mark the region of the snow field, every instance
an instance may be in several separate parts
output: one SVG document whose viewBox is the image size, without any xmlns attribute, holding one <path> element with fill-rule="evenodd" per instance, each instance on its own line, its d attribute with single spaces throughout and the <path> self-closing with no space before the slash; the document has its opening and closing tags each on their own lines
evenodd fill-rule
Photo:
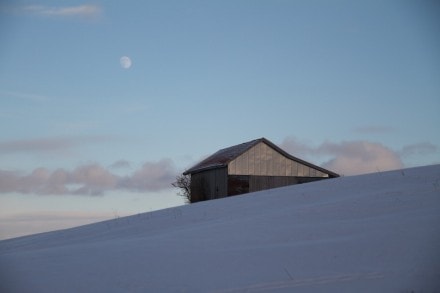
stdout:
<svg viewBox="0 0 440 293">
<path fill-rule="evenodd" d="M 293 292 L 440 292 L 440 165 L 431 166 L 341 178 L 299 185 L 157 211 L 69 229 L 0 241 L 0 292 Z"/>
</svg>

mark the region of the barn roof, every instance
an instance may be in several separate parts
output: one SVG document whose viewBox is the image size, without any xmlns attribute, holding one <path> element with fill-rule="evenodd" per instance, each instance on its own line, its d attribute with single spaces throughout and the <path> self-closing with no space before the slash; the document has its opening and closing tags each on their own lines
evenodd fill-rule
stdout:
<svg viewBox="0 0 440 293">
<path fill-rule="evenodd" d="M 225 167 L 233 160 L 254 146 L 261 142 L 266 144 L 281 154 L 290 159 L 320 171 L 327 174 L 331 177 L 339 177 L 339 175 L 333 172 L 307 162 L 293 156 L 286 152 L 276 145 L 270 141 L 265 138 L 261 138 L 226 148 L 220 150 L 208 157 L 184 172 L 184 175 L 196 173 L 210 169 Z"/>
<path fill-rule="evenodd" d="M 200 162 L 183 173 L 188 174 L 195 173 L 209 169 L 227 166 L 228 163 L 236 158 L 245 152 L 253 146 L 259 143 L 263 139 L 257 139 L 251 141 L 233 146 L 226 148 L 220 150 Z"/>
</svg>

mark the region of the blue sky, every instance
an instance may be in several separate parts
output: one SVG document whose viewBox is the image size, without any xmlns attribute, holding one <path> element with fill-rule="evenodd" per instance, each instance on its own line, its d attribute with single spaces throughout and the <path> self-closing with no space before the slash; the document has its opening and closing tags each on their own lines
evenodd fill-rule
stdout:
<svg viewBox="0 0 440 293">
<path fill-rule="evenodd" d="M 264 136 L 292 154 L 345 175 L 440 163 L 440 52 L 440 5 L 431 1 L 88 1 L 35 1 L 2 1 L 0 13 L 0 211 L 3 223 L 0 227 L 0 238 L 184 204 L 169 186 L 175 175 L 218 149 Z M 123 68 L 119 61 L 125 55 L 131 59 L 131 67 Z"/>
</svg>

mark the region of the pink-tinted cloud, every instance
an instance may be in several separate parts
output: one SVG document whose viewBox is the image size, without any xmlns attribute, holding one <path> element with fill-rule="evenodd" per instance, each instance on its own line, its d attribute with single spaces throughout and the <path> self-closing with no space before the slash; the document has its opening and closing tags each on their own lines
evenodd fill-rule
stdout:
<svg viewBox="0 0 440 293">
<path fill-rule="evenodd" d="M 78 137 L 68 137 L 48 138 L 36 139 L 24 140 L 6 141 L 0 142 L 0 154 L 19 153 L 45 153 L 43 152 L 52 153 L 64 153 L 69 151 L 73 148 L 84 144 L 99 143 L 112 141 L 112 138 L 107 136 L 82 136 Z"/>
<path fill-rule="evenodd" d="M 48 139 L 23 140 L 0 142 L 0 153 L 6 153 L 29 152 L 38 152 L 57 151 L 70 149 L 73 146 L 74 142 L 68 139 L 63 139 L 52 138 Z"/>
<path fill-rule="evenodd" d="M 321 151 L 326 152 L 335 156 L 334 158 L 323 164 L 323 167 L 345 175 L 352 175 L 376 172 L 403 168 L 403 164 L 397 153 L 379 143 L 374 143 L 363 141 L 353 141 L 351 142 L 343 142 L 339 144 L 328 143 L 324 143 L 320 148 Z"/>
<path fill-rule="evenodd" d="M 143 165 L 140 169 L 135 171 L 132 175 L 123 179 L 120 183 L 121 187 L 136 191 L 152 190 L 156 191 L 164 188 L 165 187 L 169 187 L 171 183 L 175 180 L 177 173 L 171 160 L 167 159 L 163 159 L 157 162 L 148 162 Z"/>
<path fill-rule="evenodd" d="M 300 157 L 304 156 L 308 158 L 314 157 L 331 157 L 322 166 L 340 174 L 347 175 L 354 175 L 403 168 L 403 163 L 398 153 L 379 143 L 375 143 L 367 141 L 347 141 L 339 143 L 325 142 L 316 147 L 311 146 L 300 142 L 294 138 L 288 136 L 280 146 L 292 154 Z"/>
<path fill-rule="evenodd" d="M 19 174 L 16 172 L 4 170 L 0 170 L 0 192 L 6 193 L 9 192 L 17 191 L 19 185 L 18 180 L 19 182 Z"/>
<path fill-rule="evenodd" d="M 157 162 L 148 162 L 128 176 L 122 176 L 114 174 L 109 170 L 97 164 L 90 164 L 81 166 L 73 170 L 58 169 L 53 171 L 43 168 L 38 168 L 34 170 L 29 174 L 24 174 L 19 172 L 0 170 L 0 193 L 16 192 L 26 194 L 31 193 L 45 195 L 62 195 L 66 194 L 77 195 L 102 195 L 111 190 L 126 190 L 142 192 L 155 191 L 170 188 L 172 183 L 176 176 L 177 172 L 171 160 L 164 159 Z"/>
</svg>

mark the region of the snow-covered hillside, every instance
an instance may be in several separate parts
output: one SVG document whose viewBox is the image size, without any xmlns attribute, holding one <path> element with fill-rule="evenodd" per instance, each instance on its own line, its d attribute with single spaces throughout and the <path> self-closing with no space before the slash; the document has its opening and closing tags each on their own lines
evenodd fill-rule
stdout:
<svg viewBox="0 0 440 293">
<path fill-rule="evenodd" d="M 0 241 L 0 292 L 409 292 L 440 292 L 440 165 L 351 177 L 346 177 L 300 185 L 158 211 L 65 230 Z"/>
</svg>

